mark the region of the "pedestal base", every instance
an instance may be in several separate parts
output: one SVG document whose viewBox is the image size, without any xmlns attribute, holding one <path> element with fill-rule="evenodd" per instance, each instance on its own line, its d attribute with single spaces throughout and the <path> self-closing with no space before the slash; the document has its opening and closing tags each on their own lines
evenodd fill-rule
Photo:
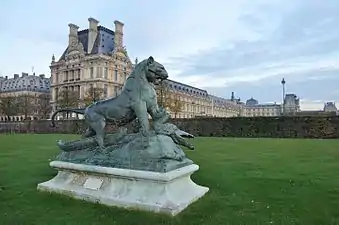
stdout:
<svg viewBox="0 0 339 225">
<path fill-rule="evenodd" d="M 59 170 L 58 174 L 52 179 L 46 182 L 38 184 L 38 190 L 53 192 L 64 194 L 75 198 L 107 205 L 144 210 L 169 214 L 173 216 L 185 209 L 189 205 L 207 193 L 209 188 L 197 185 L 191 180 L 190 175 L 199 169 L 199 166 L 195 164 L 183 167 L 166 173 L 162 173 L 134 170 L 112 168 L 70 163 L 58 161 L 53 161 L 49 165 Z"/>
</svg>

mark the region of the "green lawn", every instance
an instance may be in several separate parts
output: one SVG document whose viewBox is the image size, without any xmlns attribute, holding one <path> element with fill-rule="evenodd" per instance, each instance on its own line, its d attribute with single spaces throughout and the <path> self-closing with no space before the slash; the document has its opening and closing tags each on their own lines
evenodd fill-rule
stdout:
<svg viewBox="0 0 339 225">
<path fill-rule="evenodd" d="M 71 139 L 77 137 L 68 135 L 0 135 L 0 224 L 92 224 L 145 224 L 149 225 L 168 224 L 213 224 L 217 225 L 234 224 L 288 224 L 319 225 L 339 224 L 339 140 L 298 140 L 262 139 L 197 138 L 194 142 L 198 148 L 196 152 L 186 151 L 190 158 L 200 165 L 200 170 L 194 174 L 193 179 L 196 183 L 210 187 L 210 192 L 176 217 L 172 218 L 166 216 L 137 211 L 131 211 L 75 200 L 59 195 L 38 192 L 36 188 L 37 184 L 48 180 L 55 176 L 56 171 L 49 167 L 49 162 L 59 152 L 55 144 L 57 139 Z"/>
</svg>

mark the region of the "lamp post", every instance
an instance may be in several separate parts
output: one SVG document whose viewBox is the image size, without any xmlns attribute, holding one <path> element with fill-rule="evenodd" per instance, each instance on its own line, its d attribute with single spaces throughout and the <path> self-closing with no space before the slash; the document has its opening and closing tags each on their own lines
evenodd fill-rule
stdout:
<svg viewBox="0 0 339 225">
<path fill-rule="evenodd" d="M 285 94 L 285 84 L 286 82 L 283 77 L 281 81 L 282 87 L 282 113 L 284 116 L 285 110 L 285 100 L 284 102 Z"/>
</svg>

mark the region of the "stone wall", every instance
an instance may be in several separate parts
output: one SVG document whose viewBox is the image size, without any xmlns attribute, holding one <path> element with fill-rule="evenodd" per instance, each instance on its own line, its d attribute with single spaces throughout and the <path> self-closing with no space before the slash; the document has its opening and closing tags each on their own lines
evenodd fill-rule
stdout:
<svg viewBox="0 0 339 225">
<path fill-rule="evenodd" d="M 289 138 L 339 138 L 339 117 L 336 116 L 332 117 L 258 117 L 212 118 L 174 119 L 171 122 L 175 123 L 180 128 L 197 136 L 240 137 L 266 137 Z M 83 120 L 73 120 L 57 121 L 57 127 L 55 128 L 50 127 L 50 121 L 30 121 L 14 123 L 0 123 L 0 133 L 12 132 L 21 133 L 75 133 L 80 134 L 84 131 L 86 127 Z M 126 127 L 131 131 L 135 131 L 139 128 L 135 128 L 132 123 Z M 108 126 L 107 128 L 110 132 L 117 128 L 113 126 Z"/>
</svg>

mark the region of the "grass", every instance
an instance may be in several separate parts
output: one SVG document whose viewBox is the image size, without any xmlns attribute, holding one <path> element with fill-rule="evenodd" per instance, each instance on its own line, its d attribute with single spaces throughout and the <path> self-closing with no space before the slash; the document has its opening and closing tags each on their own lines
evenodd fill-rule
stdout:
<svg viewBox="0 0 339 225">
<path fill-rule="evenodd" d="M 339 140 L 307 140 L 208 138 L 199 138 L 194 141 L 197 147 L 197 152 L 186 152 L 190 158 L 200 165 L 200 170 L 191 177 L 196 183 L 210 187 L 210 192 L 176 217 L 172 218 L 167 216 L 138 211 L 131 211 L 74 200 L 64 196 L 39 192 L 36 189 L 37 184 L 48 180 L 55 176 L 56 171 L 49 167 L 49 161 L 59 152 L 54 142 L 58 139 L 73 139 L 77 136 L 65 135 L 32 135 L 19 134 L 15 135 L 0 135 L 0 224 L 101 224 L 181 224 L 185 225 L 194 224 L 213 224 L 217 225 L 236 224 L 303 224 L 307 225 L 334 224 L 339 224 Z"/>
</svg>

